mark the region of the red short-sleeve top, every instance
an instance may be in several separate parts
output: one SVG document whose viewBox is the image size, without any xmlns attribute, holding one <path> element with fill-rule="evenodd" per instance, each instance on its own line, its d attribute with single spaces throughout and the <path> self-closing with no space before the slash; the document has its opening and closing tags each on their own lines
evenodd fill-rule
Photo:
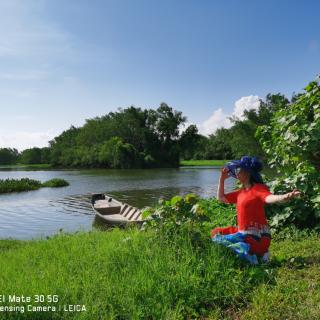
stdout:
<svg viewBox="0 0 320 320">
<path fill-rule="evenodd" d="M 263 184 L 254 184 L 251 188 L 247 190 L 243 188 L 224 195 L 228 203 L 235 203 L 236 205 L 238 226 L 239 230 L 247 230 L 253 227 L 260 229 L 262 227 L 267 225 L 267 222 L 264 209 L 265 200 L 267 196 L 271 194 L 267 186 Z"/>
</svg>

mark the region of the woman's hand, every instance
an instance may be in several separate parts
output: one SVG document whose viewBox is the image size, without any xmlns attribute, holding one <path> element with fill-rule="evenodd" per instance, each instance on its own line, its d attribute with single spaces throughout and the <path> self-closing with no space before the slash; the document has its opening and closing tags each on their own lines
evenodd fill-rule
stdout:
<svg viewBox="0 0 320 320">
<path fill-rule="evenodd" d="M 224 181 L 225 180 L 230 177 L 228 171 L 228 169 L 224 167 L 224 168 L 221 169 L 220 178 L 220 179 Z"/>
<path fill-rule="evenodd" d="M 297 197 L 302 193 L 298 190 L 296 189 L 292 191 L 283 195 L 283 201 L 287 201 L 293 198 Z"/>
<path fill-rule="evenodd" d="M 224 181 L 229 177 L 228 170 L 227 168 L 222 168 L 220 172 L 220 177 L 217 192 L 217 199 L 222 202 L 227 203 L 227 201 L 224 195 Z"/>
</svg>

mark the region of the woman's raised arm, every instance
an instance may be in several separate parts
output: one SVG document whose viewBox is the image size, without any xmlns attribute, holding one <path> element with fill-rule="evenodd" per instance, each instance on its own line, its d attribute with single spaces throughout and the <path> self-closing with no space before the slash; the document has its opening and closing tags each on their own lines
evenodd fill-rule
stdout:
<svg viewBox="0 0 320 320">
<path fill-rule="evenodd" d="M 227 201 L 224 195 L 224 181 L 229 177 L 228 173 L 228 169 L 226 168 L 222 168 L 219 180 L 219 183 L 217 193 L 217 199 L 222 202 L 227 203 Z"/>
</svg>

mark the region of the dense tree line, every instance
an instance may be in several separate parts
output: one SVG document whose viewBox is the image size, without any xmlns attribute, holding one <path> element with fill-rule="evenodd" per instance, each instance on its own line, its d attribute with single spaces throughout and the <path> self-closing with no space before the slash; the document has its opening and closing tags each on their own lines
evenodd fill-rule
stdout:
<svg viewBox="0 0 320 320">
<path fill-rule="evenodd" d="M 24 150 L 20 154 L 16 149 L 0 148 L 0 164 L 11 164 L 15 163 L 32 164 L 50 163 L 54 166 L 73 167 L 139 168 L 162 167 L 177 167 L 180 160 L 203 159 L 231 159 L 238 158 L 245 154 L 257 155 L 264 160 L 266 154 L 255 134 L 259 127 L 269 125 L 274 114 L 280 110 L 285 110 L 290 103 L 286 97 L 280 94 L 269 94 L 264 101 L 260 100 L 260 107 L 256 110 L 246 110 L 242 119 L 234 117 L 230 119 L 232 123 L 231 128 L 220 128 L 208 137 L 201 135 L 195 125 L 190 125 L 181 133 L 181 127 L 185 124 L 186 120 L 182 113 L 173 109 L 163 102 L 158 109 L 143 109 L 132 106 L 128 108 L 109 113 L 101 117 L 86 120 L 84 126 L 77 128 L 72 126 L 51 141 L 48 148 L 32 148 Z M 294 96 L 292 102 L 299 96 Z"/>
<path fill-rule="evenodd" d="M 26 149 L 19 153 L 17 149 L 11 148 L 0 148 L 0 165 L 10 165 L 19 163 L 20 164 L 39 164 L 46 163 L 46 164 L 50 163 L 50 148 L 47 147 L 43 148 L 39 148 L 36 147 L 32 148 Z"/>
<path fill-rule="evenodd" d="M 16 163 L 18 158 L 19 154 L 18 150 L 13 148 L 0 148 L 0 165 L 12 164 Z"/>
<path fill-rule="evenodd" d="M 181 112 L 174 110 L 163 102 L 157 110 L 149 109 L 144 110 L 132 106 L 126 109 L 120 109 L 116 112 L 111 112 L 104 116 L 88 120 L 83 127 L 79 128 L 72 127 L 67 130 L 50 142 L 50 160 L 53 165 L 62 166 L 100 167 L 121 168 L 175 167 L 179 165 L 180 153 L 179 137 L 180 139 L 179 127 L 186 121 Z"/>
<path fill-rule="evenodd" d="M 232 125 L 230 128 L 220 128 L 208 137 L 202 136 L 198 134 L 197 128 L 193 128 L 193 134 L 183 134 L 181 138 L 188 138 L 187 143 L 183 143 L 181 155 L 185 160 L 196 159 L 235 159 L 247 154 L 255 155 L 263 159 L 267 156 L 261 144 L 255 135 L 258 127 L 262 126 L 269 125 L 273 116 L 277 111 L 286 109 L 289 105 L 289 101 L 284 95 L 278 94 L 267 94 L 265 101 L 260 100 L 260 105 L 257 110 L 253 109 L 244 111 L 243 120 L 235 117 L 230 118 Z"/>
</svg>

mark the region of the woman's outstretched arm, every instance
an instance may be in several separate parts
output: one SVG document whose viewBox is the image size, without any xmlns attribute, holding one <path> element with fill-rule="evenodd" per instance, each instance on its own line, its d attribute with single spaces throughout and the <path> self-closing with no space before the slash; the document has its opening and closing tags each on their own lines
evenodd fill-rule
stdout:
<svg viewBox="0 0 320 320">
<path fill-rule="evenodd" d="M 271 204 L 276 203 L 289 201 L 291 199 L 297 197 L 301 194 L 301 192 L 297 190 L 292 190 L 294 191 L 281 195 L 273 195 L 273 194 L 266 197 L 265 201 L 267 204 Z"/>
</svg>

